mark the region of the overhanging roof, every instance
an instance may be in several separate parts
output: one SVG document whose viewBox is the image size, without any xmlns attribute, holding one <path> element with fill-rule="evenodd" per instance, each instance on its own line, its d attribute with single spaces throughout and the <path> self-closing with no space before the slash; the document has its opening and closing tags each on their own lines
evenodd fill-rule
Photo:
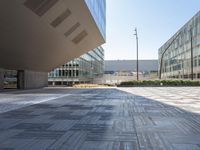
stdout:
<svg viewBox="0 0 200 150">
<path fill-rule="evenodd" d="M 1 21 L 0 26 L 0 68 L 17 69 L 25 69 L 39 71 L 49 71 L 61 65 L 67 61 L 71 60 L 100 45 L 105 42 L 84 0 L 50 0 L 43 4 L 39 5 L 33 2 L 33 0 L 0 0 L 0 11 L 1 9 L 0 18 Z"/>
</svg>

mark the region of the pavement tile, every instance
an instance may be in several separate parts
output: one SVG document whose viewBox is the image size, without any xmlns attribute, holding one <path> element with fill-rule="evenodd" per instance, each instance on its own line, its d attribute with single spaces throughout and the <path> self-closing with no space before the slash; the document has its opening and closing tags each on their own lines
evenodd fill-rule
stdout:
<svg viewBox="0 0 200 150">
<path fill-rule="evenodd" d="M 167 149 L 172 150 L 200 150 L 200 100 L 198 97 L 200 87 L 167 87 L 163 88 L 159 87 L 154 88 L 148 87 L 141 88 L 121 88 L 77 89 L 47 89 L 27 91 L 0 95 L 0 101 L 2 110 L 0 114 L 0 150 L 6 149 L 11 150 L 63 150 L 131 150 L 163 150 Z M 6 103 L 4 95 L 10 103 Z"/>
</svg>

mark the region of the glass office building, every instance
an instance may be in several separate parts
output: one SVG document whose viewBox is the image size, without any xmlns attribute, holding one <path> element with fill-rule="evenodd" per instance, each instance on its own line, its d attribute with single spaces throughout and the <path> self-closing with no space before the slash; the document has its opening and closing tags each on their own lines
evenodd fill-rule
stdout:
<svg viewBox="0 0 200 150">
<path fill-rule="evenodd" d="M 102 77 L 104 72 L 104 50 L 102 47 L 98 47 L 75 59 L 71 61 L 66 63 L 58 68 L 55 69 L 48 74 L 49 80 L 48 78 L 49 84 L 50 85 L 71 85 L 77 83 L 93 83 L 93 79 L 97 77 Z"/>
<path fill-rule="evenodd" d="M 198 12 L 195 16 L 184 25 L 179 31 L 162 46 L 159 50 L 159 70 L 161 70 L 161 77 L 164 78 L 180 78 L 189 79 L 193 77 L 195 79 L 199 79 L 200 77 L 200 12 Z M 161 66 L 162 63 L 162 68 Z"/>
<path fill-rule="evenodd" d="M 97 25 L 100 30 L 101 33 L 105 40 L 106 34 L 106 0 L 85 0 L 86 3 L 89 9 L 90 10 L 93 17 Z"/>
</svg>

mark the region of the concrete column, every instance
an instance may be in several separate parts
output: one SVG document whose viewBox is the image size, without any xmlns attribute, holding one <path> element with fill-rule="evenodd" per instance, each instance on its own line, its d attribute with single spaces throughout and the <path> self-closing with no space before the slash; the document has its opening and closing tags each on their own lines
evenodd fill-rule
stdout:
<svg viewBox="0 0 200 150">
<path fill-rule="evenodd" d="M 27 89 L 40 88 L 48 86 L 48 73 L 46 72 L 39 72 L 27 70 L 18 70 L 18 89 Z"/>
<path fill-rule="evenodd" d="M 4 70 L 0 68 L 0 89 L 3 89 L 4 87 Z"/>
<path fill-rule="evenodd" d="M 25 75 L 24 70 L 18 70 L 17 73 L 17 88 L 20 89 L 24 89 L 25 88 L 24 79 L 25 81 L 24 73 Z"/>
</svg>

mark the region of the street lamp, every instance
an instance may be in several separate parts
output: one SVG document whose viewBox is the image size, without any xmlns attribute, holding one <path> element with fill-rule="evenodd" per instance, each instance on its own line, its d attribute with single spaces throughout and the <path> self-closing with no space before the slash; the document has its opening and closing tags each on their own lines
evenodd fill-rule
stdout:
<svg viewBox="0 0 200 150">
<path fill-rule="evenodd" d="M 138 39 L 137 28 L 135 28 L 134 32 L 135 30 L 135 34 L 134 34 L 136 37 L 136 50 L 137 62 L 137 66 L 136 64 L 137 68 L 137 80 L 139 80 L 139 69 L 138 56 Z"/>
<path fill-rule="evenodd" d="M 193 38 L 192 29 L 192 25 L 190 25 L 190 31 L 189 29 L 190 33 L 190 37 L 191 47 L 191 80 L 193 80 Z"/>
</svg>

